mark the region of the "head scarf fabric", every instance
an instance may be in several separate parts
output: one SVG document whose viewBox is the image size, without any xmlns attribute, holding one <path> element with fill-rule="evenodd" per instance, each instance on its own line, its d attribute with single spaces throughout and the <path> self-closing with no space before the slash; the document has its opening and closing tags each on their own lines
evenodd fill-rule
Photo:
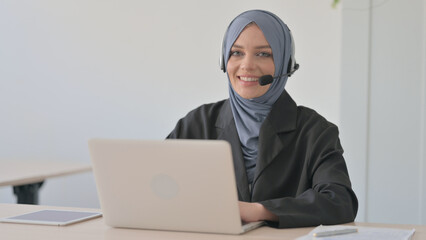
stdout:
<svg viewBox="0 0 426 240">
<path fill-rule="evenodd" d="M 275 79 L 266 93 L 259 97 L 251 99 L 246 99 L 242 97 L 233 89 L 229 80 L 229 93 L 231 106 L 244 157 L 248 180 L 250 185 L 253 181 L 258 152 L 258 144 L 260 127 L 272 108 L 272 106 L 283 92 L 288 76 Z M 259 10 L 250 10 L 238 15 L 230 24 L 225 34 L 223 50 L 225 67 L 227 65 L 230 55 L 230 50 L 237 38 L 248 24 L 255 23 L 262 31 L 272 50 L 275 69 L 275 76 L 281 75 L 286 73 L 291 53 L 291 38 L 290 31 L 285 23 L 274 14 L 267 11 Z"/>
</svg>

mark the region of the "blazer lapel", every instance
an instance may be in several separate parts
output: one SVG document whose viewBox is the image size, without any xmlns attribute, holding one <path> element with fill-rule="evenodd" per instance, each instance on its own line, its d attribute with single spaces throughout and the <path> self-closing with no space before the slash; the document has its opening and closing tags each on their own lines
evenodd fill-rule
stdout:
<svg viewBox="0 0 426 240">
<path fill-rule="evenodd" d="M 296 129 L 297 113 L 297 106 L 285 90 L 283 93 L 274 105 L 261 127 L 259 135 L 259 142 L 258 157 L 253 185 L 262 173 L 265 168 L 274 161 L 278 154 L 285 149 L 285 147 L 280 137 L 280 133 L 291 131 Z"/>
<path fill-rule="evenodd" d="M 216 127 L 218 131 L 218 139 L 227 141 L 231 144 L 235 175 L 236 177 L 236 182 L 239 195 L 239 199 L 243 201 L 250 201 L 250 195 L 247 177 L 243 156 L 238 135 L 233 117 L 232 112 L 229 101 L 228 99 L 220 113 L 220 114 L 216 123 Z"/>
</svg>

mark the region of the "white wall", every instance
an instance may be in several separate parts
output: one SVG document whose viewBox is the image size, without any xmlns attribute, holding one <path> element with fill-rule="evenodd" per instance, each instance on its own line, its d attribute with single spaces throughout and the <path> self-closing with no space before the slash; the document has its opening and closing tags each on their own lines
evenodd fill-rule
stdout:
<svg viewBox="0 0 426 240">
<path fill-rule="evenodd" d="M 396 0 L 377 1 L 373 0 L 348 0 L 343 2 L 342 58 L 341 121 L 342 140 L 346 143 L 345 147 L 350 170 L 361 204 L 358 220 L 373 222 L 406 223 L 426 223 L 425 167 L 426 163 L 425 120 L 426 111 L 425 104 L 426 89 L 425 78 L 426 58 L 425 49 L 426 45 L 425 0 L 400 1 Z"/>
<path fill-rule="evenodd" d="M 369 6 L 369 0 L 359 1 L 344 1 L 342 8 L 342 72 L 340 108 L 341 112 L 341 124 L 340 128 L 341 138 L 345 151 L 346 160 L 352 182 L 353 188 L 357 195 L 359 203 L 359 207 L 357 219 L 363 221 L 367 220 L 365 217 L 367 209 L 366 202 L 367 160 L 366 156 L 368 149 L 368 127 L 369 81 L 369 52 L 370 48 L 369 43 L 369 22 L 370 16 L 369 11 L 361 11 L 356 9 L 367 9 Z"/>
<path fill-rule="evenodd" d="M 420 186 L 421 186 L 420 190 L 422 194 L 421 200 L 420 201 L 421 223 L 426 224 L 426 205 L 422 201 L 426 199 L 426 147 L 424 145 L 421 149 L 421 155 L 423 156 L 423 160 L 420 165 L 421 167 L 420 169 L 422 178 Z M 423 77 L 423 101 L 422 109 L 426 109 L 426 68 L 423 64 L 423 73 L 422 71 Z M 426 30 L 424 30 L 426 27 L 426 1 L 423 1 L 423 39 L 426 40 Z M 422 116 L 423 120 L 423 137 L 421 141 L 424 143 L 426 143 L 426 111 L 424 111 Z M 423 41 L 423 63 L 426 63 L 426 45 Z"/>
<path fill-rule="evenodd" d="M 22 160 L 52 159 L 62 161 L 90 162 L 86 141 L 92 137 L 162 139 L 170 132 L 179 118 L 198 105 L 219 100 L 227 97 L 227 81 L 224 74 L 219 70 L 218 62 L 223 34 L 230 20 L 242 11 L 255 8 L 270 10 L 280 16 L 291 27 L 296 43 L 296 57 L 301 66 L 300 70 L 289 80 L 287 88 L 298 103 L 314 108 L 332 122 L 339 123 L 341 23 L 341 11 L 330 7 L 332 1 L 305 0 L 261 1 L 248 0 L 232 1 L 227 0 L 207 1 L 186 0 L 182 1 L 102 1 L 88 0 L 66 1 L 46 0 L 24 1 L 0 0 L 0 159 Z M 92 207 L 99 206 L 92 174 L 81 174 L 48 180 L 41 191 L 40 203 L 50 205 Z M 0 191 L 0 202 L 15 202 L 10 187 L 2 187 Z"/>
</svg>

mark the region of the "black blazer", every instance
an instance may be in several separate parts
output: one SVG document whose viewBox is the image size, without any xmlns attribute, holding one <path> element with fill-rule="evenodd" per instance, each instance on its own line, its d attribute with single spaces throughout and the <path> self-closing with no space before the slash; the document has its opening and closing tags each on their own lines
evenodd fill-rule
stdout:
<svg viewBox="0 0 426 240">
<path fill-rule="evenodd" d="M 316 226 L 322 224 L 338 224 L 353 221 L 357 213 L 358 203 L 356 196 L 352 189 L 338 134 L 338 128 L 314 111 L 305 107 L 297 106 L 285 90 L 273 107 L 261 127 L 259 137 L 258 158 L 251 193 L 249 189 L 243 156 L 238 135 L 230 106 L 229 99 L 215 103 L 204 105 L 192 111 L 179 121 L 173 131 L 169 134 L 168 138 L 189 139 L 219 139 L 228 141 L 231 145 L 235 169 L 239 200 L 249 202 L 259 202 L 279 217 L 279 222 L 269 222 L 271 226 L 282 228 L 291 227 Z"/>
</svg>

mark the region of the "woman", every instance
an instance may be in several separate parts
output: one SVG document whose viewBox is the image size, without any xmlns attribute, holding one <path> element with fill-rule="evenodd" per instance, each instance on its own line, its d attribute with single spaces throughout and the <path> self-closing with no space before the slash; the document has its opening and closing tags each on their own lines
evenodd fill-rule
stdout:
<svg viewBox="0 0 426 240">
<path fill-rule="evenodd" d="M 229 80 L 229 99 L 199 107 L 180 120 L 167 138 L 190 139 L 219 139 L 228 141 L 232 148 L 238 190 L 240 213 L 242 220 L 247 222 L 265 220 L 269 225 L 281 228 L 311 226 L 322 224 L 337 224 L 353 221 L 356 215 L 358 204 L 355 194 L 352 190 L 338 135 L 337 127 L 309 108 L 297 106 L 284 88 L 287 79 L 298 67 L 294 59 L 294 43 L 289 29 L 277 16 L 269 12 L 260 10 L 251 10 L 241 14 L 232 21 L 227 30 L 224 37 L 221 69 L 226 72 Z M 270 82 L 259 84 L 259 79 L 264 75 L 281 76 Z"/>
</svg>

